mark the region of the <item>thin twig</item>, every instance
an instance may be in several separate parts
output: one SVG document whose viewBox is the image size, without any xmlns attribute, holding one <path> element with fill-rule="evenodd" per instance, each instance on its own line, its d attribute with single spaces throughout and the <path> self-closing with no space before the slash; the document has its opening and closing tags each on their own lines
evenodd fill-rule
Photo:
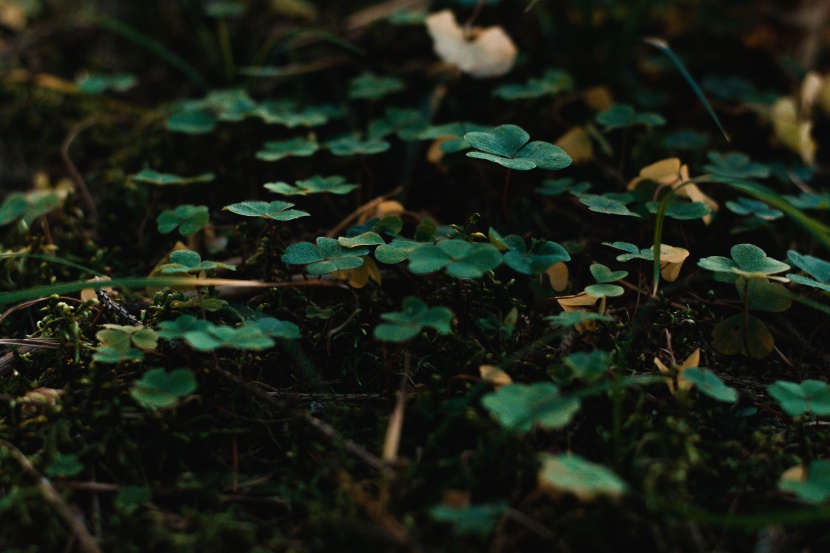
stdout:
<svg viewBox="0 0 830 553">
<path fill-rule="evenodd" d="M 80 517 L 75 514 L 72 509 L 64 500 L 48 479 L 40 473 L 23 453 L 12 444 L 4 440 L 0 440 L 0 447 L 7 449 L 28 475 L 37 482 L 37 486 L 46 501 L 56 510 L 58 515 L 70 529 L 73 535 L 78 541 L 80 549 L 87 553 L 103 553 L 94 537 L 90 534 Z"/>
</svg>

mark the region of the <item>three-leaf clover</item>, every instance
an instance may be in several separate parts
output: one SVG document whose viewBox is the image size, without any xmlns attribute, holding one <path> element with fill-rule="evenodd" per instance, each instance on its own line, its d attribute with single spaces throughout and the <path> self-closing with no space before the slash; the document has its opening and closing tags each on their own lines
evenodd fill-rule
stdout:
<svg viewBox="0 0 830 553">
<path fill-rule="evenodd" d="M 800 254 L 792 250 L 788 251 L 788 258 L 795 266 L 808 274 L 812 278 L 802 275 L 793 273 L 789 273 L 785 276 L 793 282 L 830 292 L 830 263 L 821 259 L 812 256 Z"/>
<path fill-rule="evenodd" d="M 209 220 L 209 212 L 207 206 L 197 206 L 188 204 L 178 206 L 173 210 L 166 210 L 159 215 L 156 220 L 158 231 L 163 234 L 167 234 L 178 228 L 179 232 L 182 236 L 190 236 L 202 229 Z"/>
<path fill-rule="evenodd" d="M 637 113 L 633 107 L 627 104 L 614 104 L 612 107 L 596 116 L 595 121 L 603 127 L 605 132 L 620 128 L 624 128 L 637 125 L 656 126 L 661 126 L 665 124 L 665 119 L 661 116 L 655 113 L 647 112 Z"/>
<path fill-rule="evenodd" d="M 410 340 L 420 333 L 424 327 L 434 328 L 440 334 L 451 334 L 451 323 L 453 316 L 452 310 L 442 306 L 430 307 L 420 299 L 410 295 L 402 301 L 403 311 L 399 312 L 381 314 L 381 318 L 386 322 L 375 327 L 374 332 L 375 338 L 382 341 L 397 342 L 402 342 Z"/>
<path fill-rule="evenodd" d="M 495 244 L 500 250 L 506 250 L 504 257 L 504 263 L 517 272 L 528 275 L 537 275 L 543 273 L 550 267 L 559 262 L 570 261 L 570 256 L 564 248 L 556 242 L 540 241 L 535 240 L 529 252 L 523 238 L 517 235 L 510 235 L 503 237 L 496 231 L 491 228 L 489 232 L 491 242 Z"/>
<path fill-rule="evenodd" d="M 521 170 L 528 170 L 537 168 L 552 170 L 562 169 L 570 165 L 572 161 L 570 157 L 563 149 L 550 143 L 539 141 L 529 142 L 530 138 L 528 133 L 516 125 L 502 125 L 488 131 L 478 132 L 469 132 L 464 135 L 464 140 L 478 151 L 468 152 L 466 156 L 491 161 L 510 169 Z"/>
<path fill-rule="evenodd" d="M 266 183 L 264 187 L 273 192 L 285 195 L 306 195 L 318 193 L 330 193 L 339 195 L 346 194 L 358 187 L 358 185 L 345 182 L 346 178 L 338 175 L 326 177 L 315 175 L 307 180 L 297 180 L 295 187 L 284 182 Z"/>
<path fill-rule="evenodd" d="M 706 172 L 717 175 L 729 177 L 745 179 L 758 178 L 764 179 L 770 176 L 770 170 L 767 166 L 751 161 L 747 155 L 739 152 L 731 152 L 726 154 L 722 154 L 718 152 L 708 152 L 707 156 L 711 162 L 703 167 Z"/>
<path fill-rule="evenodd" d="M 370 251 L 369 247 L 359 247 L 351 248 L 345 247 L 337 240 L 326 237 L 317 237 L 316 245 L 308 242 L 301 242 L 289 245 L 281 259 L 286 264 L 306 265 L 306 271 L 311 274 L 320 275 L 338 271 L 352 269 L 362 266 L 364 262 L 361 256 L 367 255 Z"/>
<path fill-rule="evenodd" d="M 352 99 L 367 99 L 376 100 L 394 92 L 401 91 L 404 87 L 404 82 L 400 79 L 393 77 L 381 77 L 367 73 L 353 79 L 350 83 L 349 96 Z"/>
<path fill-rule="evenodd" d="M 558 387 L 549 381 L 530 384 L 513 384 L 500 387 L 497 391 L 488 394 L 482 398 L 482 404 L 489 412 L 505 429 L 521 432 L 528 432 L 535 426 L 550 429 L 562 428 L 570 422 L 581 406 L 581 401 L 577 398 L 560 396 Z"/>
<path fill-rule="evenodd" d="M 185 368 L 176 369 L 168 373 L 162 368 L 155 368 L 146 372 L 141 379 L 135 382 L 130 391 L 130 395 L 140 404 L 147 409 L 152 410 L 173 407 L 184 397 L 196 391 L 198 384 L 192 370 Z"/>
<path fill-rule="evenodd" d="M 738 244 L 731 248 L 731 259 L 721 256 L 714 256 L 703 258 L 698 262 L 698 266 L 715 272 L 736 274 L 748 279 L 757 278 L 767 278 L 786 282 L 787 278 L 772 276 L 778 273 L 789 270 L 791 266 L 768 257 L 762 249 L 752 244 Z"/>
<path fill-rule="evenodd" d="M 320 146 L 314 138 L 295 137 L 284 141 L 269 141 L 264 144 L 263 149 L 256 153 L 257 158 L 264 161 L 273 162 L 290 156 L 297 157 L 309 157 L 319 150 Z"/>
<path fill-rule="evenodd" d="M 169 173 L 162 173 L 154 170 L 146 169 L 129 177 L 132 181 L 140 183 L 152 184 L 158 186 L 185 185 L 210 182 L 214 180 L 216 176 L 212 173 L 205 173 L 189 177 L 185 177 Z"/>
<path fill-rule="evenodd" d="M 811 503 L 820 503 L 830 499 L 830 460 L 813 460 L 806 469 L 801 464 L 786 471 L 781 477 L 778 483 L 778 488 L 783 491 L 794 493 L 802 500 Z"/>
<path fill-rule="evenodd" d="M 445 268 L 448 274 L 456 278 L 481 278 L 485 272 L 492 270 L 499 266 L 502 261 L 502 255 L 494 245 L 486 243 L 470 243 L 463 240 L 450 239 L 440 241 L 436 244 L 424 244 L 409 252 L 409 270 L 417 274 L 427 274 Z"/>
<path fill-rule="evenodd" d="M 143 350 L 151 351 L 156 349 L 159 335 L 154 331 L 148 328 L 107 324 L 104 329 L 97 332 L 95 337 L 102 343 L 96 349 L 93 359 L 98 362 L 105 363 L 117 363 L 123 361 L 139 361 L 143 359 Z"/>
<path fill-rule="evenodd" d="M 607 297 L 615 297 L 623 294 L 624 290 L 621 286 L 615 285 L 610 283 L 623 279 L 628 275 L 628 271 L 612 271 L 606 266 L 595 263 L 590 266 L 590 271 L 597 282 L 597 284 L 587 286 L 584 291 L 589 295 L 596 298 Z"/>
<path fill-rule="evenodd" d="M 821 416 L 830 415 L 830 385 L 823 381 L 812 379 L 807 379 L 800 383 L 784 381 L 777 381 L 768 387 L 768 392 L 781 406 L 784 411 L 791 416 L 799 416 L 808 412 Z"/>
<path fill-rule="evenodd" d="M 311 215 L 305 211 L 290 209 L 295 204 L 277 200 L 272 202 L 260 201 L 247 201 L 229 205 L 224 207 L 223 209 L 243 216 L 256 217 L 278 221 L 287 221 Z"/>
<path fill-rule="evenodd" d="M 234 270 L 237 268 L 233 265 L 212 261 L 203 261 L 198 253 L 190 250 L 177 250 L 170 254 L 169 259 L 170 262 L 159 267 L 159 271 L 163 274 L 195 274 L 203 271 L 207 271 L 221 268 L 230 270 Z"/>
</svg>

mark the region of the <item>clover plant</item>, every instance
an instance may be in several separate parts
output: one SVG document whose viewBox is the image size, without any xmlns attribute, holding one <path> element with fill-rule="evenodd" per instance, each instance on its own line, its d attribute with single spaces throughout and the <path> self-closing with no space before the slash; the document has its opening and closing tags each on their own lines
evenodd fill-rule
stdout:
<svg viewBox="0 0 830 553">
<path fill-rule="evenodd" d="M 374 335 L 377 340 L 391 342 L 402 342 L 409 341 L 423 331 L 425 327 L 434 329 L 440 334 L 448 334 L 452 332 L 451 325 L 453 314 L 448 308 L 442 306 L 430 307 L 417 297 L 409 296 L 402 303 L 403 311 L 399 312 L 381 314 L 381 317 L 385 322 L 375 327 Z"/>
<path fill-rule="evenodd" d="M 162 368 L 154 368 L 149 370 L 139 379 L 134 382 L 129 394 L 143 407 L 149 410 L 165 409 L 176 406 L 180 400 L 196 391 L 199 385 L 192 370 L 185 368 L 176 369 L 168 373 Z"/>
<path fill-rule="evenodd" d="M 157 227 L 158 231 L 163 234 L 167 234 L 178 228 L 180 234 L 185 237 L 193 235 L 204 227 L 209 220 L 210 215 L 207 206 L 196 206 L 188 204 L 177 206 L 176 209 L 163 211 L 156 219 Z"/>
</svg>

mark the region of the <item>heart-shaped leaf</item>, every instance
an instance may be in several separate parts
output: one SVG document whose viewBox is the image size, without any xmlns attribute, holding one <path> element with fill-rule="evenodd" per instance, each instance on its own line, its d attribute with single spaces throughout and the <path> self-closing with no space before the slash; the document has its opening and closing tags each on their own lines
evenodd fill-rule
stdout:
<svg viewBox="0 0 830 553">
<path fill-rule="evenodd" d="M 223 209 L 240 215 L 252 217 L 257 217 L 279 221 L 287 221 L 311 215 L 304 211 L 290 209 L 295 204 L 276 200 L 271 202 L 259 201 L 247 201 L 226 206 Z"/>
<path fill-rule="evenodd" d="M 319 193 L 330 193 L 340 195 L 346 194 L 358 187 L 358 185 L 346 183 L 346 178 L 338 175 L 326 177 L 316 175 L 308 179 L 296 181 L 296 186 L 292 186 L 284 182 L 270 183 L 265 184 L 264 187 L 273 192 L 285 195 L 307 195 Z"/>
<path fill-rule="evenodd" d="M 533 384 L 514 384 L 503 386 L 496 391 L 482 397 L 482 404 L 497 421 L 506 429 L 521 432 L 528 432 L 535 426 L 550 429 L 561 428 L 568 425 L 581 406 L 580 399 L 560 396 L 558 387 L 550 382 L 542 382 Z"/>
<path fill-rule="evenodd" d="M 600 213 L 619 215 L 625 216 L 640 217 L 638 214 L 631 211 L 621 202 L 606 196 L 590 194 L 578 195 L 580 202 L 588 207 L 589 210 Z"/>
<path fill-rule="evenodd" d="M 748 156 L 739 152 L 732 152 L 725 154 L 717 152 L 708 152 L 707 156 L 711 162 L 703 167 L 704 171 L 712 174 L 730 177 L 746 179 L 759 178 L 763 179 L 769 177 L 770 173 L 769 167 L 755 162 L 752 162 Z"/>
<path fill-rule="evenodd" d="M 538 141 L 528 143 L 530 137 L 527 132 L 515 125 L 503 125 L 486 131 L 465 133 L 464 139 L 468 144 L 480 151 L 468 152 L 466 156 L 492 161 L 510 169 L 523 170 L 529 170 L 538 167 L 544 169 L 554 170 L 564 168 L 571 164 L 571 159 L 564 150 L 550 143 Z"/>
<path fill-rule="evenodd" d="M 623 270 L 619 271 L 611 271 L 609 267 L 595 263 L 590 266 L 590 272 L 598 283 L 608 283 L 623 279 L 628 275 L 628 272 Z"/>
<path fill-rule="evenodd" d="M 623 128 L 637 125 L 656 126 L 661 126 L 665 124 L 665 119 L 656 113 L 645 112 L 641 113 L 636 112 L 634 108 L 627 104 L 614 104 L 612 107 L 596 116 L 595 121 L 603 127 L 605 132 L 619 128 Z"/>
<path fill-rule="evenodd" d="M 264 161 L 273 162 L 290 156 L 297 157 L 309 157 L 319 150 L 319 145 L 315 139 L 311 138 L 296 137 L 283 141 L 269 141 L 265 143 L 263 149 L 256 153 L 257 158 Z"/>
<path fill-rule="evenodd" d="M 539 455 L 542 465 L 538 474 L 539 486 L 556 497 L 564 492 L 574 494 L 580 501 L 590 501 L 595 499 L 599 496 L 608 496 L 614 498 L 623 496 L 627 489 L 625 482 L 609 469 L 603 466 L 589 461 L 573 453 L 557 455 L 543 454 Z"/>
<path fill-rule="evenodd" d="M 306 242 L 296 243 L 289 246 L 281 258 L 284 263 L 306 265 L 306 271 L 311 274 L 319 275 L 356 268 L 362 266 L 364 262 L 362 256 L 367 255 L 371 250 L 367 247 L 348 248 L 341 245 L 337 240 L 325 237 L 317 237 L 316 245 Z"/>
<path fill-rule="evenodd" d="M 350 82 L 349 95 L 350 99 L 366 99 L 377 100 L 387 95 L 404 89 L 404 82 L 400 79 L 393 77 L 381 77 L 367 73 L 355 78 Z"/>
<path fill-rule="evenodd" d="M 798 268 L 809 274 L 812 278 L 808 278 L 798 274 L 786 274 L 787 278 L 794 282 L 805 285 L 817 288 L 830 292 L 830 263 L 821 259 L 812 256 L 800 254 L 792 250 L 788 251 L 788 259 Z"/>
<path fill-rule="evenodd" d="M 168 373 L 163 368 L 155 368 L 146 372 L 140 380 L 136 381 L 130 391 L 130 395 L 145 408 L 152 410 L 173 407 L 184 397 L 196 391 L 198 385 L 194 373 L 189 369 L 181 368 Z"/>
<path fill-rule="evenodd" d="M 452 332 L 451 325 L 453 314 L 448 308 L 442 306 L 430 307 L 417 297 L 409 296 L 402 303 L 403 311 L 399 312 L 381 314 L 381 318 L 386 322 L 375 327 L 374 334 L 375 338 L 382 341 L 399 342 L 407 341 L 417 336 L 426 327 L 432 328 L 441 334 L 448 334 Z"/>
<path fill-rule="evenodd" d="M 683 379 L 691 383 L 702 393 L 718 401 L 729 403 L 736 403 L 738 396 L 737 391 L 728 386 L 713 372 L 695 367 L 690 367 L 683 372 Z"/>
<path fill-rule="evenodd" d="M 161 213 L 156 219 L 158 231 L 163 234 L 167 234 L 178 228 L 179 232 L 182 236 L 190 236 L 202 229 L 209 220 L 209 212 L 207 206 L 197 206 L 196 205 L 181 205 L 172 210 L 167 210 Z"/>
<path fill-rule="evenodd" d="M 183 177 L 178 175 L 167 173 L 163 173 L 149 169 L 145 169 L 129 177 L 132 181 L 142 183 L 151 184 L 159 186 L 180 185 L 185 185 L 197 183 L 212 182 L 215 178 L 214 173 L 205 173 L 190 177 Z"/>
<path fill-rule="evenodd" d="M 745 316 L 741 314 L 723 320 L 714 327 L 712 334 L 712 345 L 718 352 L 728 355 L 741 354 L 756 359 L 763 358 L 772 352 L 774 345 L 774 338 L 764 323 L 752 315 Z"/>
<path fill-rule="evenodd" d="M 799 465 L 788 470 L 782 475 L 778 483 L 778 488 L 783 491 L 793 493 L 800 499 L 809 503 L 821 503 L 830 499 L 830 460 L 813 460 L 807 468 Z"/>
<path fill-rule="evenodd" d="M 502 256 L 496 247 L 491 244 L 478 243 L 474 244 L 461 240 L 443 240 L 435 244 L 422 245 L 409 253 L 409 270 L 417 274 L 426 274 L 445 268 L 448 274 L 456 278 L 481 278 L 485 272 L 495 269 L 502 261 Z"/>
<path fill-rule="evenodd" d="M 823 381 L 812 379 L 808 379 L 798 383 L 783 381 L 777 381 L 768 387 L 768 392 L 781 406 L 786 413 L 792 416 L 799 416 L 805 413 L 810 413 L 821 416 L 830 415 L 830 385 Z"/>
</svg>

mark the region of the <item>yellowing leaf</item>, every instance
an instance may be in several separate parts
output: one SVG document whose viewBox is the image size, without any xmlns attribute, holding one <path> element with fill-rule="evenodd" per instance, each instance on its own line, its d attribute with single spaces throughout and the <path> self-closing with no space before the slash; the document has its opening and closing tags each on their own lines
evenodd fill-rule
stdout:
<svg viewBox="0 0 830 553">
<path fill-rule="evenodd" d="M 356 268 L 342 270 L 333 272 L 332 275 L 339 280 L 347 280 L 349 286 L 359 289 L 364 287 L 370 279 L 375 281 L 379 285 L 382 281 L 380 272 L 374 261 L 370 256 L 361 256 L 364 261 L 363 265 Z"/>
<path fill-rule="evenodd" d="M 512 384 L 512 379 L 506 372 L 493 365 L 480 365 L 479 369 L 482 380 L 483 380 L 493 385 L 495 389 L 499 389 L 501 386 Z"/>
<path fill-rule="evenodd" d="M 652 181 L 663 187 L 671 187 L 677 196 L 685 197 L 694 202 L 701 202 L 707 205 L 711 211 L 717 211 L 719 206 L 714 200 L 702 192 L 696 184 L 687 182 L 689 178 L 688 166 L 681 164 L 680 158 L 668 158 L 649 165 L 640 170 L 639 176 L 629 182 L 627 190 L 635 190 L 642 182 Z M 710 213 L 702 218 L 707 226 L 711 221 Z"/>
<path fill-rule="evenodd" d="M 811 135 L 812 123 L 810 119 L 800 119 L 796 100 L 792 97 L 786 96 L 778 99 L 769 111 L 775 137 L 781 144 L 800 155 L 804 163 L 810 165 L 814 164 L 816 149 L 816 144 Z"/>
<path fill-rule="evenodd" d="M 700 359 L 700 350 L 698 347 L 680 366 L 676 368 L 677 389 L 683 390 L 687 390 L 691 388 L 693 383 L 683 378 L 683 372 L 687 369 L 693 367 L 698 367 Z M 653 361 L 660 371 L 665 374 L 670 375 L 673 371 L 658 359 L 656 356 Z M 671 379 L 666 382 L 673 395 L 676 391 L 675 386 L 674 379 Z"/>
<path fill-rule="evenodd" d="M 433 39 L 435 52 L 444 61 L 455 66 L 460 70 L 476 78 L 498 77 L 505 74 L 512 68 L 518 51 L 514 43 L 501 27 L 497 26 L 485 28 L 474 27 L 467 32 L 459 26 L 451 10 L 442 10 L 427 17 L 425 21 L 428 32 Z"/>
<path fill-rule="evenodd" d="M 600 113 L 606 111 L 612 107 L 614 103 L 613 95 L 607 87 L 603 86 L 596 86 L 586 90 L 583 94 L 583 101 L 587 107 Z"/>
<path fill-rule="evenodd" d="M 557 292 L 561 292 L 567 288 L 568 282 L 568 274 L 569 274 L 567 266 L 564 262 L 558 262 L 548 268 L 545 272 L 548 276 L 551 287 Z"/>
<path fill-rule="evenodd" d="M 683 248 L 670 246 L 662 244 L 660 250 L 660 257 L 661 275 L 666 281 L 671 282 L 675 281 L 678 277 L 682 266 L 685 260 L 689 255 L 689 251 Z"/>
<path fill-rule="evenodd" d="M 387 216 L 392 215 L 402 215 L 405 211 L 405 207 L 400 202 L 392 200 L 387 200 L 378 203 L 374 209 L 370 209 L 364 212 L 358 219 L 358 223 L 362 223 L 369 219 L 377 218 L 382 219 Z"/>
<path fill-rule="evenodd" d="M 572 128 L 558 139 L 554 144 L 564 150 L 571 158 L 573 164 L 579 164 L 590 160 L 593 155 L 593 145 L 590 138 L 583 128 L 578 126 Z"/>
<path fill-rule="evenodd" d="M 592 311 L 596 303 L 598 298 L 591 296 L 584 292 L 581 292 L 575 295 L 557 297 L 556 300 L 565 311 Z M 597 327 L 597 321 L 588 321 L 588 322 L 576 324 L 575 328 L 580 334 L 592 331 Z M 601 313 L 604 309 L 605 298 L 603 296 L 599 309 L 596 311 Z"/>
</svg>

